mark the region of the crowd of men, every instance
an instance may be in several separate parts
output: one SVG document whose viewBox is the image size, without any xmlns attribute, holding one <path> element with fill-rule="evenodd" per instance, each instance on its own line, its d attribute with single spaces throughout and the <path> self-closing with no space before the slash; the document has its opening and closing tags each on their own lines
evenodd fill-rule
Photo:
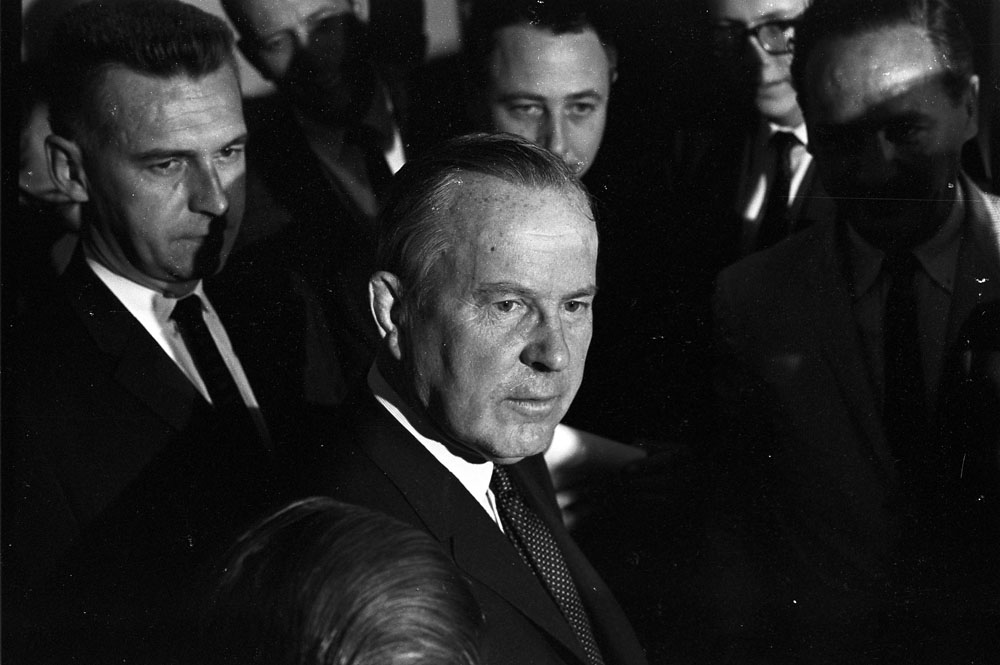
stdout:
<svg viewBox="0 0 1000 665">
<path fill-rule="evenodd" d="M 55 25 L 50 56 L 24 82 L 20 216 L 5 225 L 3 385 L 3 657 L 13 663 L 407 663 L 629 665 L 680 663 L 977 663 L 1000 656 L 1000 175 L 982 129 L 996 127 L 963 14 L 948 0 L 704 0 L 702 35 L 727 95 L 699 119 L 655 132 L 653 142 L 621 140 L 643 86 L 616 87 L 629 73 L 628 46 L 614 30 L 621 6 L 584 0 L 470 0 L 459 2 L 466 50 L 449 86 L 423 63 L 422 2 L 393 3 L 394 32 L 386 43 L 386 5 L 344 0 L 222 0 L 229 22 L 178 0 L 80 2 Z M 275 86 L 265 98 L 243 99 L 236 51 Z"/>
</svg>

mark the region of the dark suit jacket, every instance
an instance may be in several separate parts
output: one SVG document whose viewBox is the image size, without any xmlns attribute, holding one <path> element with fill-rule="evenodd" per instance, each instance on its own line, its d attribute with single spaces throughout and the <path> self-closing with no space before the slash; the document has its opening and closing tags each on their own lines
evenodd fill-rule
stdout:
<svg viewBox="0 0 1000 665">
<path fill-rule="evenodd" d="M 752 116 L 742 122 L 720 119 L 713 126 L 684 129 L 675 133 L 669 158 L 672 184 L 675 191 L 687 198 L 684 234 L 679 240 L 696 251 L 704 243 L 699 256 L 707 258 L 709 262 L 701 266 L 712 278 L 720 269 L 740 259 L 740 241 L 743 223 L 741 214 L 736 208 L 742 168 L 747 145 L 758 129 L 758 117 Z M 826 195 L 816 174 L 815 164 L 810 164 L 789 210 L 795 232 L 816 223 L 832 219 L 834 215 L 833 203 Z"/>
<path fill-rule="evenodd" d="M 222 426 L 211 407 L 139 323 L 91 271 L 78 252 L 60 281 L 56 299 L 37 305 L 31 318 L 19 323 L 5 343 L 4 486 L 4 563 L 5 649 L 9 653 L 23 642 L 37 660 L 44 662 L 48 647 L 64 648 L 87 663 L 117 655 L 154 661 L 168 634 L 186 620 L 198 569 L 284 492 L 278 459 L 286 453 L 292 425 L 303 426 L 300 342 L 290 331 L 298 310 L 290 303 L 270 303 L 261 291 L 248 307 L 247 292 L 238 289 L 231 300 L 207 283 L 205 289 L 221 317 L 275 439 L 273 451 Z M 51 640 L 51 628 L 61 631 L 59 640 Z"/>
<path fill-rule="evenodd" d="M 865 354 L 856 331 L 837 224 L 826 221 L 725 269 L 719 277 L 715 306 L 722 352 L 719 388 L 738 425 L 719 451 L 721 483 L 729 492 L 728 531 L 739 534 L 735 549 L 753 552 L 740 585 L 748 589 L 754 579 L 784 614 L 836 631 L 838 626 L 855 641 L 872 637 L 871 612 L 894 613 L 888 624 L 904 633 L 910 611 L 936 627 L 955 622 L 947 641 L 952 645 L 981 644 L 982 617 L 996 611 L 998 573 L 993 536 L 999 507 L 996 468 L 999 442 L 985 443 L 989 450 L 966 450 L 967 437 L 945 437 L 925 453 L 941 474 L 932 509 L 942 513 L 916 545 L 922 553 L 915 557 L 905 544 L 912 535 L 901 511 L 901 479 L 887 442 Z M 954 287 L 942 387 L 957 381 L 959 332 L 975 306 L 1000 299 L 1000 199 L 983 193 L 965 180 L 968 212 Z M 924 577 L 906 562 L 920 557 L 941 563 L 935 574 L 948 569 L 953 576 Z M 935 427 L 947 420 L 947 409 L 938 409 Z M 926 638 L 918 628 L 909 636 Z M 936 652 L 922 654 L 934 662 Z"/>
<path fill-rule="evenodd" d="M 368 393 L 354 396 L 344 409 L 347 420 L 342 426 L 339 443 L 329 448 L 321 462 L 308 465 L 315 478 L 310 487 L 339 499 L 378 509 L 428 532 L 440 542 L 469 581 L 487 620 L 483 662 L 493 664 L 587 663 L 585 654 L 556 605 L 501 531 L 453 475 L 442 466 Z M 643 652 L 616 601 L 562 526 L 544 461 L 538 455 L 507 468 L 529 502 L 555 534 L 588 611 L 606 664 L 645 664 Z"/>
</svg>

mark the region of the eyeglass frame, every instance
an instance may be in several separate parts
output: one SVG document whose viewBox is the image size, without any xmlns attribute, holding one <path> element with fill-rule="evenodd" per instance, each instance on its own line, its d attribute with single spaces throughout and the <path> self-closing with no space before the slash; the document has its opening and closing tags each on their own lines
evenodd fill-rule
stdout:
<svg viewBox="0 0 1000 665">
<path fill-rule="evenodd" d="M 794 29 L 801 20 L 797 17 L 790 19 L 778 19 L 763 21 L 751 26 L 732 21 L 722 22 L 712 25 L 711 30 L 712 34 L 713 50 L 717 53 L 731 53 L 739 50 L 736 45 L 744 42 L 748 35 L 752 35 L 764 52 L 770 55 L 784 55 L 794 53 Z M 775 51 L 759 36 L 762 30 L 778 27 L 778 34 L 784 38 L 785 47 Z M 717 38 L 723 30 L 726 34 L 726 46 L 720 46 L 721 40 Z M 785 37 L 789 29 L 792 33 Z"/>
</svg>

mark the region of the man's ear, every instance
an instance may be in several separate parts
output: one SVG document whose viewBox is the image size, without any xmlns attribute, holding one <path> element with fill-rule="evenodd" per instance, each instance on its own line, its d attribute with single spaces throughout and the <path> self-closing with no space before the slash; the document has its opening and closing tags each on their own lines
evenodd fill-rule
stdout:
<svg viewBox="0 0 1000 665">
<path fill-rule="evenodd" d="M 45 142 L 49 173 L 52 181 L 59 190 L 68 197 L 71 202 L 78 203 L 83 203 L 89 200 L 89 183 L 82 162 L 82 153 L 78 142 L 53 134 L 46 137 Z"/>
<path fill-rule="evenodd" d="M 396 361 L 402 360 L 402 351 L 400 322 L 403 306 L 400 289 L 400 281 L 395 274 L 385 271 L 376 271 L 369 280 L 369 294 L 370 306 L 384 343 L 384 347 Z"/>
</svg>

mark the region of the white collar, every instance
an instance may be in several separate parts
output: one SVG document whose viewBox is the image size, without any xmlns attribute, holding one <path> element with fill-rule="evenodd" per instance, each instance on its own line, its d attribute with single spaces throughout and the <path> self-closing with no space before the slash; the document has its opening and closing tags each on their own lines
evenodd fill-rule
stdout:
<svg viewBox="0 0 1000 665">
<path fill-rule="evenodd" d="M 161 326 L 168 322 L 178 298 L 165 296 L 160 292 L 135 282 L 112 271 L 92 257 L 85 249 L 86 262 L 95 274 L 123 304 L 133 316 L 145 324 L 149 322 L 155 322 Z M 203 286 L 203 282 L 199 279 L 192 292 L 200 297 L 203 302 L 207 302 Z"/>
<path fill-rule="evenodd" d="M 490 504 L 488 496 L 489 486 L 493 471 L 493 464 L 485 460 L 481 462 L 472 462 L 455 454 L 444 444 L 420 433 L 415 425 L 424 420 L 418 413 L 407 405 L 381 374 L 374 363 L 367 376 L 368 384 L 376 400 L 459 481 L 496 522 L 495 509 Z"/>
<path fill-rule="evenodd" d="M 804 146 L 808 146 L 808 134 L 806 125 L 804 122 L 794 127 L 787 127 L 766 121 L 766 128 L 767 130 L 765 138 L 768 139 L 775 134 L 779 132 L 791 132 L 800 142 Z"/>
</svg>

